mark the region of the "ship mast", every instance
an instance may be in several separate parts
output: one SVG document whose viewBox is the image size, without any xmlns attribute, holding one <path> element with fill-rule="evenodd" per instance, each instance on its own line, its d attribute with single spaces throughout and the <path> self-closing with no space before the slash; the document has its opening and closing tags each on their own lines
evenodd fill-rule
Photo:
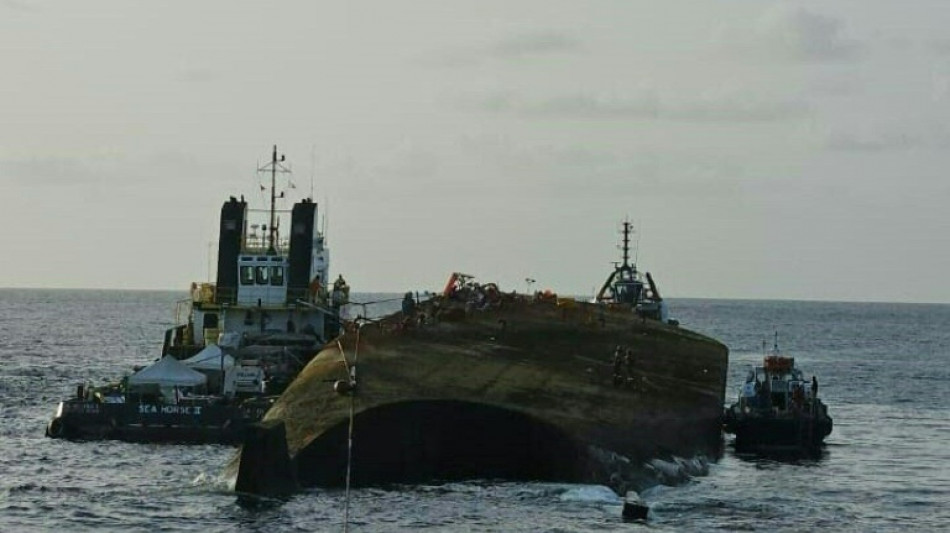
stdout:
<svg viewBox="0 0 950 533">
<path fill-rule="evenodd" d="M 285 155 L 281 154 L 278 160 L 277 145 L 273 145 L 272 159 L 270 163 L 262 167 L 258 168 L 258 172 L 264 172 L 270 169 L 271 177 L 269 222 L 268 231 L 268 253 L 272 254 L 276 254 L 276 176 L 277 172 L 288 173 L 291 171 L 279 164 L 285 160 Z M 284 197 L 282 192 L 281 197 Z"/>
<path fill-rule="evenodd" d="M 622 248 L 623 254 L 623 267 L 625 268 L 629 266 L 629 248 L 631 225 L 629 221 L 625 220 L 623 223 L 623 244 Z"/>
<path fill-rule="evenodd" d="M 269 251 L 274 252 L 275 250 L 274 242 L 275 236 L 275 214 L 276 192 L 276 178 L 277 156 L 277 148 L 275 144 L 273 147 L 271 169 L 271 199 L 270 208 L 269 231 Z"/>
</svg>

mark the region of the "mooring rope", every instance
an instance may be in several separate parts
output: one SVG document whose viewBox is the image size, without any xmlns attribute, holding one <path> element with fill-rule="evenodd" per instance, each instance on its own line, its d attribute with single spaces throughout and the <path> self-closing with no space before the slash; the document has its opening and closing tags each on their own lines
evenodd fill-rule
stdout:
<svg viewBox="0 0 950 533">
<path fill-rule="evenodd" d="M 350 301 L 349 303 L 355 305 L 367 306 L 368 305 L 373 305 L 398 301 L 402 301 L 403 297 L 393 297 L 395 298 L 390 298 L 378 300 L 363 302 Z"/>
<path fill-rule="evenodd" d="M 336 342 L 339 351 L 340 351 L 345 370 L 349 379 L 350 373 L 350 368 L 341 342 L 338 337 Z"/>
<path fill-rule="evenodd" d="M 352 365 L 348 365 L 341 344 L 337 340 L 347 372 L 347 376 L 349 387 L 349 393 L 350 398 L 349 413 L 347 460 L 345 483 L 345 495 L 343 528 L 343 532 L 347 533 L 349 521 L 350 493 L 351 484 L 352 464 L 353 437 L 355 413 L 356 377 L 356 366 L 359 352 L 361 324 L 357 324 L 356 335 L 356 340 Z"/>
</svg>

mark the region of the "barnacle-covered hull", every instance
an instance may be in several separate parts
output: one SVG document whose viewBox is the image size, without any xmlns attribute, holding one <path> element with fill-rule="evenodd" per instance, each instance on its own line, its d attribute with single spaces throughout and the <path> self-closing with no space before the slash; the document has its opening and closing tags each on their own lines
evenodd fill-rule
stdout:
<svg viewBox="0 0 950 533">
<path fill-rule="evenodd" d="M 721 343 L 677 326 L 638 316 L 628 308 L 502 293 L 490 301 L 473 302 L 449 297 L 435 297 L 408 313 L 397 313 L 379 321 L 348 329 L 337 342 L 329 343 L 308 365 L 266 415 L 268 422 L 283 422 L 298 481 L 305 485 L 331 486 L 344 484 L 348 465 L 355 485 L 440 479 L 481 478 L 531 479 L 605 483 L 621 491 L 636 481 L 638 467 L 653 457 L 715 455 L 721 450 L 721 418 L 729 351 Z M 245 452 L 234 467 L 269 461 L 262 451 Z"/>
</svg>

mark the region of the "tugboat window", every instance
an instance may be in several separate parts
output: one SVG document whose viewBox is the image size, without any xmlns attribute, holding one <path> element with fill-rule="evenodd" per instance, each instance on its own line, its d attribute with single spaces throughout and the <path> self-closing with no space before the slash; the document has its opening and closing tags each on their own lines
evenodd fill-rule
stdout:
<svg viewBox="0 0 950 533">
<path fill-rule="evenodd" d="M 264 285 L 268 284 L 268 268 L 265 266 L 257 266 L 256 269 L 256 283 L 260 285 Z"/>
<path fill-rule="evenodd" d="M 250 266 L 241 266 L 240 270 L 241 276 L 241 285 L 250 285 L 254 283 L 254 267 Z"/>
<path fill-rule="evenodd" d="M 271 279 L 270 281 L 271 285 L 279 286 L 283 285 L 284 271 L 283 267 L 279 266 L 271 266 L 270 269 L 270 275 Z"/>
</svg>

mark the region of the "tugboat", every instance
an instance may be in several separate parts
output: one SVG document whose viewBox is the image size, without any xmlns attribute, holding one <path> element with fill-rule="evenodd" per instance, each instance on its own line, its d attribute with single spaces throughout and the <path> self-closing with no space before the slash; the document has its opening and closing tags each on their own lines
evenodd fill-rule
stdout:
<svg viewBox="0 0 950 533">
<path fill-rule="evenodd" d="M 657 285 L 649 272 L 639 273 L 635 262 L 630 263 L 630 238 L 634 228 L 631 223 L 625 220 L 622 224 L 622 263 L 614 263 L 615 269 L 608 277 L 594 299 L 595 303 L 605 304 L 612 307 L 628 307 L 634 310 L 641 317 L 654 319 L 674 326 L 678 323 L 674 320 L 670 319 L 666 303 L 661 296 Z"/>
<path fill-rule="evenodd" d="M 348 303 L 349 288 L 341 275 L 329 289 L 329 254 L 323 233 L 317 229 L 317 204 L 308 198 L 294 204 L 291 211 L 277 211 L 276 200 L 286 194 L 277 192 L 277 174 L 289 172 L 275 145 L 270 163 L 257 169 L 270 174 L 270 207 L 265 210 L 250 210 L 244 198 L 230 197 L 221 210 L 216 283 L 192 283 L 189 299 L 177 302 L 178 325 L 165 332 L 161 359 L 114 384 L 102 387 L 79 385 L 75 396 L 60 403 L 45 431 L 48 437 L 75 439 L 113 439 L 140 442 L 240 443 L 246 425 L 260 420 L 275 399 L 328 340 L 337 336 L 341 323 L 341 308 Z M 290 235 L 281 234 L 281 220 L 289 214 Z"/>
<path fill-rule="evenodd" d="M 765 356 L 763 366 L 750 370 L 739 394 L 738 401 L 724 411 L 724 431 L 735 434 L 735 447 L 737 451 L 762 453 L 777 452 L 813 454 L 819 450 L 825 437 L 831 433 L 833 424 L 826 405 L 818 398 L 818 382 L 815 376 L 808 381 L 795 365 L 794 358 L 780 355 L 776 341 L 772 353 Z"/>
</svg>

